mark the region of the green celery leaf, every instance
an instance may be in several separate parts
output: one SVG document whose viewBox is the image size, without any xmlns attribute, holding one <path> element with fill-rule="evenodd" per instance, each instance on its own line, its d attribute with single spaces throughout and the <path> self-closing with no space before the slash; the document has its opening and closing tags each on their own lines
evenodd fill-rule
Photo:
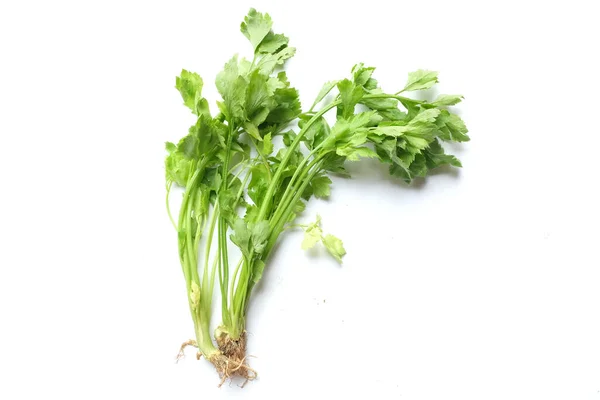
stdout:
<svg viewBox="0 0 600 400">
<path fill-rule="evenodd" d="M 433 169 L 445 165 L 450 165 L 456 167 L 462 167 L 461 162 L 454 156 L 449 154 L 445 154 L 444 150 L 437 139 L 430 143 L 429 147 L 423 153 L 426 159 L 427 167 L 429 169 Z"/>
<path fill-rule="evenodd" d="M 311 150 L 322 142 L 328 136 L 330 132 L 330 128 L 324 117 L 320 117 L 313 122 L 306 130 L 301 140 L 306 144 L 307 148 Z M 312 117 L 305 115 L 301 115 L 298 125 L 302 130 L 305 127 L 307 123 Z"/>
<path fill-rule="evenodd" d="M 278 65 L 283 65 L 286 60 L 292 57 L 295 53 L 295 47 L 285 47 L 275 53 L 264 55 L 257 64 L 257 68 L 265 75 L 270 75 L 273 71 Z"/>
<path fill-rule="evenodd" d="M 319 176 L 314 178 L 311 182 L 311 188 L 312 186 L 314 196 L 321 199 L 326 198 L 330 196 L 330 187 L 332 183 L 331 179 L 326 176 Z"/>
<path fill-rule="evenodd" d="M 415 148 L 419 150 L 425 149 L 429 144 L 429 141 L 423 138 L 415 136 L 405 135 L 405 139 L 411 147 Z"/>
<path fill-rule="evenodd" d="M 411 173 L 414 177 L 425 177 L 428 171 L 428 169 L 426 164 L 426 160 L 424 155 L 419 153 L 420 154 L 416 154 L 414 159 L 409 168 L 409 169 Z"/>
<path fill-rule="evenodd" d="M 364 98 L 359 102 L 362 104 L 373 110 L 390 110 L 397 109 L 398 105 L 398 100 L 391 98 L 376 98 L 368 99 Z"/>
<path fill-rule="evenodd" d="M 436 119 L 440 114 L 440 109 L 425 109 L 415 115 L 414 118 L 404 125 L 391 125 L 379 126 L 373 130 L 373 133 L 387 136 L 396 137 L 408 135 L 425 138 L 433 139 L 433 133 L 438 129 L 436 126 Z"/>
<path fill-rule="evenodd" d="M 255 205 L 250 205 L 250 204 L 246 206 L 246 212 L 244 216 L 244 220 L 248 223 L 254 222 L 257 220 L 259 213 L 259 208 Z"/>
<path fill-rule="evenodd" d="M 269 32 L 262 41 L 255 52 L 265 54 L 271 54 L 275 53 L 280 50 L 288 44 L 289 40 L 287 37 L 281 34 L 274 34 L 273 32 Z"/>
<path fill-rule="evenodd" d="M 312 248 L 317 243 L 320 241 L 323 233 L 320 226 L 321 218 L 318 214 L 316 220 L 314 223 L 309 224 L 305 230 L 305 234 L 301 246 L 302 249 L 305 250 Z"/>
<path fill-rule="evenodd" d="M 262 277 L 265 265 L 264 261 L 260 259 L 256 259 L 253 261 L 252 278 L 252 279 L 254 283 L 258 283 L 259 281 Z"/>
<path fill-rule="evenodd" d="M 340 263 L 342 263 L 342 258 L 346 253 L 345 248 L 344 250 L 343 242 L 338 238 L 333 235 L 329 234 L 321 239 L 326 248 L 329 253 Z"/>
<path fill-rule="evenodd" d="M 445 95 L 443 94 L 438 96 L 432 104 L 433 105 L 437 107 L 452 106 L 457 104 L 462 101 L 463 98 L 464 100 L 464 96 L 460 95 Z"/>
<path fill-rule="evenodd" d="M 269 221 L 264 220 L 256 223 L 251 223 L 248 225 L 251 231 L 251 238 L 253 249 L 256 254 L 261 254 L 266 246 L 269 237 L 270 231 Z"/>
<path fill-rule="evenodd" d="M 219 211 L 220 215 L 224 218 L 228 225 L 232 226 L 238 218 L 235 208 L 238 199 L 237 196 L 237 191 L 236 193 L 231 189 L 227 189 L 225 190 L 221 190 L 218 194 Z"/>
<path fill-rule="evenodd" d="M 311 110 L 319 103 L 323 100 L 328 93 L 337 85 L 339 81 L 327 81 L 323 86 L 319 92 L 312 106 L 311 105 Z"/>
<path fill-rule="evenodd" d="M 396 108 L 397 109 L 389 109 L 381 110 L 377 113 L 383 118 L 384 121 L 395 121 L 404 120 L 407 118 L 407 114 L 404 112 Z"/>
<path fill-rule="evenodd" d="M 336 154 L 346 157 L 348 161 L 357 161 L 361 158 L 379 158 L 378 154 L 370 148 L 366 147 L 344 147 L 336 149 Z"/>
<path fill-rule="evenodd" d="M 443 140 L 448 141 L 463 142 L 471 140 L 467 134 L 468 130 L 462 119 L 458 115 L 450 113 L 446 110 L 442 110 L 437 121 L 437 126 L 439 130 L 439 137 Z"/>
<path fill-rule="evenodd" d="M 389 169 L 389 171 L 392 176 L 396 176 L 401 178 L 402 179 L 407 183 L 411 182 L 413 178 L 408 168 L 404 166 L 401 164 L 392 164 Z"/>
<path fill-rule="evenodd" d="M 354 147 L 362 144 L 366 141 L 367 135 L 367 131 L 362 128 L 369 124 L 376 113 L 374 110 L 353 115 L 347 119 L 345 118 L 338 118 L 338 119 L 333 127 L 329 136 L 323 141 L 322 145 L 324 150 L 332 150 L 345 144 L 352 144 Z"/>
<path fill-rule="evenodd" d="M 248 226 L 244 220 L 240 218 L 235 220 L 233 227 L 233 232 L 230 236 L 231 241 L 238 246 L 244 255 L 248 257 L 250 250 L 250 246 L 251 232 L 248 228 Z"/>
<path fill-rule="evenodd" d="M 350 177 L 350 175 L 345 168 L 344 165 L 346 158 L 338 155 L 334 153 L 329 153 L 325 158 L 322 166 L 323 170 L 338 174 L 339 175 L 345 177 Z"/>
<path fill-rule="evenodd" d="M 371 77 L 375 69 L 374 67 L 364 67 L 364 63 L 359 63 L 353 67 L 352 71 L 354 82 L 357 86 L 361 86 L 368 90 L 376 89 L 377 85 L 377 81 Z"/>
<path fill-rule="evenodd" d="M 266 123 L 279 124 L 287 123 L 299 116 L 301 112 L 301 106 L 298 91 L 294 88 L 282 88 L 276 90 L 274 94 L 274 101 L 276 105 L 269 113 L 266 119 Z"/>
<path fill-rule="evenodd" d="M 264 136 L 263 141 L 262 148 L 262 152 L 265 157 L 269 156 L 273 151 L 272 135 L 273 134 L 269 133 Z"/>
<path fill-rule="evenodd" d="M 182 69 L 180 76 L 176 77 L 176 88 L 180 93 L 186 106 L 191 109 L 194 114 L 199 115 L 205 115 L 210 116 L 210 113 L 207 100 L 203 98 L 201 94 L 203 86 L 203 80 L 198 74 Z"/>
<path fill-rule="evenodd" d="M 269 33 L 273 23 L 269 14 L 263 14 L 257 11 L 253 8 L 251 8 L 241 24 L 241 32 L 249 39 L 255 51 Z"/>
<path fill-rule="evenodd" d="M 262 110 L 266 109 L 269 110 L 277 104 L 273 97 L 275 90 L 274 84 L 269 78 L 268 76 L 261 74 L 258 70 L 254 70 L 249 76 L 246 90 L 245 109 L 247 117 L 251 121 L 257 113 L 269 115 Z M 279 82 L 276 78 L 274 82 Z M 264 121 L 264 118 L 260 122 Z"/>
<path fill-rule="evenodd" d="M 306 209 L 306 205 L 304 201 L 300 200 L 294 205 L 294 206 L 293 210 L 295 214 L 301 214 Z"/>
<path fill-rule="evenodd" d="M 169 153 L 165 160 L 165 169 L 167 182 L 172 182 L 181 187 L 185 187 L 193 167 L 193 161 L 185 156 L 182 152 L 179 152 L 170 145 L 174 145 L 171 143 L 167 145 L 167 150 Z"/>
<path fill-rule="evenodd" d="M 430 88 L 438 82 L 438 73 L 434 71 L 422 70 L 421 69 L 414 72 L 409 73 L 408 78 L 408 82 L 402 91 L 408 91 L 421 90 Z"/>
<path fill-rule="evenodd" d="M 360 86 L 356 86 L 351 80 L 345 79 L 337 83 L 337 85 L 340 94 L 341 103 L 338 107 L 338 115 L 344 118 L 348 118 L 354 114 L 354 110 L 356 105 L 360 101 L 364 94 L 364 89 Z"/>
<path fill-rule="evenodd" d="M 248 195 L 254 203 L 256 205 L 260 207 L 264 199 L 264 195 L 266 194 L 269 183 L 269 172 L 266 166 L 262 163 L 258 163 L 251 168 L 251 179 L 248 185 Z"/>
<path fill-rule="evenodd" d="M 258 141 L 262 141 L 263 140 L 257 127 L 253 124 L 249 122 L 247 122 L 243 124 L 244 128 L 248 134 Z"/>
<path fill-rule="evenodd" d="M 282 134 L 283 138 L 283 142 L 286 147 L 289 147 L 295 139 L 297 135 L 296 134 L 293 130 L 288 130 L 290 131 L 287 131 Z"/>
<path fill-rule="evenodd" d="M 248 83 L 244 77 L 240 75 L 238 68 L 238 61 L 235 55 L 230 61 L 226 63 L 223 70 L 218 74 L 215 82 L 218 90 L 224 100 L 222 104 L 218 104 L 222 113 L 225 114 L 228 120 L 246 120 L 244 107 L 246 100 L 246 92 Z"/>
</svg>

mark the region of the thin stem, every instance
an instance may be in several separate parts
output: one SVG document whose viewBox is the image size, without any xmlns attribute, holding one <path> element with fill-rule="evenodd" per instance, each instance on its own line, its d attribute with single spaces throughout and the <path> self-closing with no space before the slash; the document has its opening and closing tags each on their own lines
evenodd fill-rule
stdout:
<svg viewBox="0 0 600 400">
<path fill-rule="evenodd" d="M 304 179 L 302 184 L 290 202 L 285 206 L 286 211 L 278 221 L 271 231 L 268 243 L 262 255 L 263 260 L 267 259 L 277 239 L 282 231 L 282 227 L 288 219 L 293 209 L 292 205 L 297 202 L 308 185 L 314 177 L 320 172 L 320 168 L 322 164 L 322 157 L 319 157 L 319 161 L 315 164 L 316 168 L 309 174 L 308 179 Z M 243 293 L 243 300 L 240 305 L 240 313 L 244 310 L 254 285 L 254 281 L 250 281 L 245 289 Z"/>
<path fill-rule="evenodd" d="M 402 96 L 397 95 L 403 92 L 403 90 L 394 94 L 394 95 L 382 93 L 383 94 L 372 94 L 366 95 L 362 98 L 364 99 L 368 99 L 387 98 L 392 98 L 396 99 L 400 101 L 404 101 L 421 102 L 421 101 Z"/>
<path fill-rule="evenodd" d="M 211 271 L 210 279 L 210 283 L 209 298 L 212 299 L 214 288 L 215 278 L 217 266 L 217 262 L 219 259 L 219 257 L 215 257 L 213 260 L 213 263 Z"/>
<path fill-rule="evenodd" d="M 271 219 L 271 227 L 274 227 L 277 223 L 282 214 L 286 211 L 288 207 L 292 207 L 296 203 L 291 204 L 287 204 L 289 196 L 293 196 L 295 187 L 295 186 L 299 181 L 302 185 L 304 179 L 314 165 L 327 155 L 327 153 L 324 153 L 313 159 L 307 167 L 303 169 L 302 163 L 295 172 L 295 173 L 287 187 L 276 211 Z M 294 177 L 298 177 L 297 176 L 298 171 L 301 171 L 299 179 L 294 180 Z M 308 158 L 303 159 L 307 160 Z"/>
<path fill-rule="evenodd" d="M 189 264 L 191 275 L 192 280 L 196 281 L 197 284 L 200 284 L 199 279 L 197 265 L 197 252 L 193 251 L 197 249 L 194 243 L 195 239 L 192 231 L 191 226 L 187 226 L 186 233 L 186 239 Z M 193 209 L 193 203 L 188 202 L 187 207 L 187 221 L 191 221 L 193 217 L 192 215 Z M 198 191 L 194 188 L 190 190 L 192 190 L 192 194 L 196 195 Z"/>
<path fill-rule="evenodd" d="M 338 100 L 331 103 L 322 109 L 313 116 L 300 131 L 293 142 L 289 147 L 281 163 L 278 167 L 265 195 L 263 203 L 259 211 L 258 220 L 263 220 L 268 212 L 271 205 L 271 201 L 273 197 L 275 190 L 283 171 L 289 162 L 294 151 L 299 144 L 307 130 L 323 115 L 328 111 L 342 103 Z"/>
<path fill-rule="evenodd" d="M 240 271 L 240 269 L 244 261 L 244 260 L 243 256 L 238 263 L 235 270 L 230 286 L 229 291 L 229 297 L 231 300 L 230 312 L 231 316 L 231 320 L 233 321 L 234 325 L 236 320 L 235 316 L 234 297 L 234 288 L 237 287 L 236 282 L 236 280 Z"/>
<path fill-rule="evenodd" d="M 226 295 L 227 293 L 229 277 L 229 273 L 228 271 L 229 267 L 227 243 L 226 232 L 227 228 L 226 223 L 221 216 L 220 219 L 218 228 L 219 240 L 219 247 L 221 255 L 221 281 L 222 303 L 222 312 L 224 315 L 227 314 L 228 306 L 228 299 Z"/>
<path fill-rule="evenodd" d="M 181 206 L 178 225 L 179 228 L 178 232 L 181 236 L 179 240 L 179 252 L 187 289 L 189 291 L 191 287 L 191 281 L 193 277 L 189 257 L 190 257 L 189 248 L 191 242 L 188 237 L 188 232 L 190 232 L 189 219 L 189 204 L 191 196 L 195 186 L 196 181 L 199 177 L 202 163 L 188 179 Z M 192 167 L 196 167 L 194 164 Z"/>
<path fill-rule="evenodd" d="M 318 147 L 310 152 L 301 162 L 294 172 L 294 173 L 283 194 L 279 204 L 283 204 L 287 199 L 290 194 L 290 191 L 294 186 L 297 180 L 298 175 L 304 173 L 304 167 L 308 161 L 311 156 L 318 151 Z M 278 207 L 275 212 L 274 217 L 282 212 L 282 207 Z M 314 158 L 311 162 L 314 163 Z M 274 219 L 272 217 L 271 221 Z M 310 169 L 310 166 L 307 168 Z"/>
<path fill-rule="evenodd" d="M 244 282 L 243 286 L 238 285 L 236 288 L 234 302 L 234 309 L 235 307 L 234 315 L 238 317 L 235 320 L 234 330 L 236 335 L 240 334 L 244 327 L 238 325 L 242 325 L 243 319 L 239 316 L 243 316 L 246 306 L 247 300 L 247 296 L 251 289 L 253 282 L 249 280 L 249 269 L 252 267 L 246 262 L 244 262 L 240 274 L 239 282 Z"/>
<path fill-rule="evenodd" d="M 316 166 L 306 179 L 304 179 L 302 185 L 299 187 L 294 196 L 284 207 L 285 211 L 281 216 L 272 229 L 267 246 L 264 252 L 265 259 L 269 254 L 274 245 L 277 238 L 281 232 L 284 224 L 289 219 L 290 215 L 293 210 L 293 206 L 300 198 L 302 194 L 308 185 L 316 175 L 320 172 L 320 168 L 322 164 L 322 160 L 320 158 L 315 165 Z"/>
<path fill-rule="evenodd" d="M 178 230 L 177 225 L 175 222 L 171 212 L 170 205 L 169 197 L 173 182 L 171 181 L 170 181 L 167 186 L 166 197 L 166 205 L 168 216 L 172 224 L 176 231 Z"/>
<path fill-rule="evenodd" d="M 220 255 L 220 279 L 222 298 L 222 313 L 225 318 L 227 311 L 228 300 L 226 295 L 228 286 L 229 274 L 228 249 L 227 246 L 227 225 L 223 216 L 219 214 L 218 235 L 218 239 Z M 230 156 L 230 151 L 233 139 L 233 136 L 236 129 L 232 123 L 229 127 L 229 134 L 227 138 L 227 142 L 225 152 L 225 157 L 222 168 L 223 173 L 221 190 L 224 191 L 228 186 L 228 176 Z"/>
<path fill-rule="evenodd" d="M 208 273 L 210 253 L 212 245 L 213 237 L 217 219 L 219 207 L 218 202 L 216 202 L 210 219 L 205 250 L 204 258 L 203 285 L 203 290 L 206 290 L 208 287 Z M 210 297 L 212 300 L 212 289 L 210 292 Z M 211 276 L 211 281 L 214 278 Z M 214 270 L 212 274 L 214 277 Z"/>
<path fill-rule="evenodd" d="M 240 166 L 244 166 L 248 163 L 249 159 L 248 161 L 244 156 L 242 159 L 242 160 L 233 166 L 229 168 L 229 173 L 231 174 L 234 170 Z M 242 171 L 245 168 L 241 168 Z M 238 173 L 239 175 L 239 170 Z"/>
<path fill-rule="evenodd" d="M 190 304 L 190 310 L 193 316 L 195 332 L 196 336 L 196 340 L 198 347 L 201 352 L 206 358 L 210 358 L 210 356 L 218 352 L 212 341 L 209 329 L 210 329 L 209 322 L 210 318 L 205 315 L 198 309 L 194 310 Z"/>
</svg>

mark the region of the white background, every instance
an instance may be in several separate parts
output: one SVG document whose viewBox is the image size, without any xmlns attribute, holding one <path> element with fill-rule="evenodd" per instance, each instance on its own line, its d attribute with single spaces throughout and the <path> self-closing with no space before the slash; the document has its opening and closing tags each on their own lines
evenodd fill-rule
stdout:
<svg viewBox="0 0 600 400">
<path fill-rule="evenodd" d="M 598 14 L 592 1 L 393 1 L 229 1 L 102 1 L 5 1 L 0 6 L 0 172 L 2 187 L 0 214 L 0 399 L 103 399 L 310 398 L 378 396 L 383 399 L 600 399 L 600 288 L 598 160 L 600 141 L 598 102 Z M 250 48 L 238 25 L 250 6 L 272 14 L 276 31 L 287 34 L 298 51 L 287 72 L 307 105 L 325 81 L 347 76 L 356 61 L 379 67 L 375 74 L 384 88 L 394 92 L 404 84 L 407 72 L 421 67 L 440 71 L 439 93 L 463 93 L 467 99 L 457 110 L 469 126 L 472 142 L 454 148 L 465 166 L 459 173 L 435 175 L 412 188 L 387 177 L 385 168 L 369 162 L 352 165 L 353 180 L 336 179 L 331 201 L 312 201 L 305 218 L 321 213 L 325 230 L 342 237 L 349 253 L 341 267 L 329 258 L 303 254 L 299 234 L 286 235 L 253 299 L 248 321 L 250 362 L 261 377 L 241 390 L 235 383 L 217 390 L 218 376 L 209 364 L 190 355 L 177 365 L 173 362 L 178 345 L 192 335 L 174 234 L 164 208 L 163 142 L 180 138 L 193 120 L 173 86 L 181 67 L 199 72 L 206 80 L 206 94 L 215 104 L 214 76 L 235 52 L 248 56 Z"/>
</svg>

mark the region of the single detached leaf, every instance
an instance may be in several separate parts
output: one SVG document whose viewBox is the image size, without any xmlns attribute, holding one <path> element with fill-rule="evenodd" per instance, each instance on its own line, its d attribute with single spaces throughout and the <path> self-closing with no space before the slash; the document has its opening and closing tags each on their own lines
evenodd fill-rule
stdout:
<svg viewBox="0 0 600 400">
<path fill-rule="evenodd" d="M 408 91 L 421 90 L 431 88 L 434 84 L 438 82 L 438 73 L 434 71 L 424 70 L 417 70 L 417 71 L 409 73 L 408 78 L 408 82 L 402 91 Z"/>
<path fill-rule="evenodd" d="M 310 224 L 306 227 L 303 241 L 301 245 L 302 250 L 306 250 L 311 248 L 320 241 L 323 233 L 321 227 L 320 228 L 321 219 L 320 215 L 317 214 L 316 221 Z"/>
<path fill-rule="evenodd" d="M 319 228 L 316 229 L 310 230 L 306 230 L 305 233 L 301 246 L 302 249 L 305 250 L 312 248 L 317 243 L 321 240 L 322 230 Z"/>
<path fill-rule="evenodd" d="M 323 238 L 322 241 L 325 246 L 327 250 L 338 262 L 342 263 L 342 258 L 346 253 L 345 248 L 344 250 L 343 242 L 338 238 L 333 235 L 329 234 Z"/>
<path fill-rule="evenodd" d="M 241 24 L 241 32 L 249 39 L 255 51 L 270 31 L 273 23 L 269 14 L 263 14 L 257 11 L 253 8 L 251 8 Z"/>
</svg>

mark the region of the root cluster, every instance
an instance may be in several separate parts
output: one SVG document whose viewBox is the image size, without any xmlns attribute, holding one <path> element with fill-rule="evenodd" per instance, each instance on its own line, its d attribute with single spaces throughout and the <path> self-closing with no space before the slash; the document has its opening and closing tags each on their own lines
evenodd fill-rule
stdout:
<svg viewBox="0 0 600 400">
<path fill-rule="evenodd" d="M 257 376 L 256 371 L 247 365 L 246 346 L 246 335 L 245 332 L 236 340 L 232 339 L 226 334 L 222 334 L 217 337 L 217 341 L 219 352 L 207 358 L 215 367 L 221 380 L 219 384 L 219 388 L 227 379 L 232 379 L 236 377 L 240 377 L 244 379 L 242 387 L 249 381 L 254 380 Z M 183 343 L 176 358 L 177 361 L 184 356 L 184 349 L 189 346 L 193 347 L 197 347 L 196 341 L 192 340 Z M 197 359 L 200 359 L 201 353 L 197 351 Z"/>
<path fill-rule="evenodd" d="M 247 365 L 246 346 L 246 333 L 244 332 L 237 340 L 231 339 L 227 334 L 221 334 L 216 338 L 220 353 L 209 360 L 214 364 L 221 379 L 220 386 L 227 380 L 238 376 L 244 379 L 242 387 L 249 381 L 254 380 L 257 376 L 256 371 Z"/>
</svg>

